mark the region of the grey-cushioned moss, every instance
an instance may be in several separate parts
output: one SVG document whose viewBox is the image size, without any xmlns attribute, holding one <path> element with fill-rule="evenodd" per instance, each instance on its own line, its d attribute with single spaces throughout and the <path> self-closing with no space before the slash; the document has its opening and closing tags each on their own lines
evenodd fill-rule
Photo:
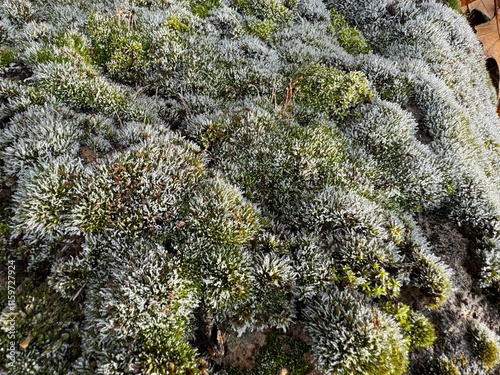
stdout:
<svg viewBox="0 0 500 375">
<path fill-rule="evenodd" d="M 293 373 L 302 374 L 314 366 L 328 374 L 401 374 L 416 364 L 410 361 L 413 349 L 433 345 L 431 372 L 481 374 L 498 360 L 492 331 L 471 324 L 471 344 L 460 346 L 460 357 L 442 345 L 440 316 L 456 298 L 457 278 L 451 253 L 438 254 L 416 219 L 436 214 L 455 224 L 470 237 L 471 276 L 478 288 L 462 291 L 469 296 L 484 293 L 497 301 L 500 280 L 500 124 L 496 111 L 497 98 L 484 66 L 481 48 L 465 18 L 452 9 L 434 1 L 358 0 L 179 0 L 79 1 L 4 0 L 0 5 L 0 260 L 5 271 L 9 260 L 17 265 L 16 310 L 3 309 L 2 327 L 14 320 L 17 361 L 7 357 L 8 330 L 0 330 L 0 367 L 10 374 L 201 374 L 225 368 L 221 352 L 226 338 L 257 330 L 294 345 Z M 275 343 L 264 350 L 255 373 L 275 371 L 287 360 Z M 0 296 L 10 296 L 7 283 L 1 284 Z"/>
</svg>

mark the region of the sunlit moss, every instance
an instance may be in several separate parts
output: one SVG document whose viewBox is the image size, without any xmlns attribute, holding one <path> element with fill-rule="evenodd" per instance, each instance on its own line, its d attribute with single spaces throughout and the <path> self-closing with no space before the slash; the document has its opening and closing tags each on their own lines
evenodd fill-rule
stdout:
<svg viewBox="0 0 500 375">
<path fill-rule="evenodd" d="M 357 54 L 362 53 L 366 53 L 369 51 L 369 47 L 363 37 L 358 30 L 354 28 L 349 26 L 345 20 L 339 13 L 333 9 L 330 11 L 330 15 L 331 21 L 330 28 L 333 33 L 335 33 L 342 47 L 346 49 L 350 53 Z"/>
<path fill-rule="evenodd" d="M 425 309 L 443 306 L 455 285 L 444 256 L 438 259 L 415 218 L 415 214 L 439 213 L 474 234 L 481 288 L 494 290 L 500 276 L 500 194 L 497 98 L 484 69 L 482 50 L 465 19 L 448 7 L 432 2 L 281 0 L 131 0 L 127 2 L 68 0 L 56 2 L 6 0 L 0 3 L 0 145 L 1 263 L 11 255 L 22 268 L 19 300 L 36 314 L 25 310 L 17 339 L 28 347 L 11 375 L 87 373 L 196 374 L 221 363 L 198 337 L 204 323 L 197 318 L 201 309 L 211 316 L 219 347 L 226 336 L 257 330 L 275 331 L 305 325 L 304 343 L 276 335 L 261 352 L 254 372 L 267 375 L 285 367 L 294 375 L 306 372 L 302 351 L 309 350 L 320 371 L 342 374 L 400 374 L 407 368 L 409 350 L 432 345 L 436 334 Z M 493 341 L 479 351 L 480 334 L 470 345 L 487 367 L 497 362 Z M 452 373 L 456 363 L 441 358 L 430 362 L 429 373 Z M 480 360 L 462 366 L 465 373 L 482 373 Z M 208 367 L 197 365 L 199 357 L 207 354 Z M 438 331 L 440 309 L 431 312 Z"/>
<path fill-rule="evenodd" d="M 500 361 L 500 342 L 499 338 L 488 326 L 481 322 L 475 321 L 471 321 L 469 325 L 470 340 L 473 353 L 484 365 L 488 369 L 495 367 Z"/>
<path fill-rule="evenodd" d="M 296 100 L 297 104 L 322 112 L 329 116 L 343 118 L 351 108 L 360 103 L 368 101 L 373 95 L 366 78 L 361 72 L 355 72 L 345 73 L 337 69 L 319 65 L 312 65 L 303 68 L 296 73 L 298 82 Z"/>
</svg>

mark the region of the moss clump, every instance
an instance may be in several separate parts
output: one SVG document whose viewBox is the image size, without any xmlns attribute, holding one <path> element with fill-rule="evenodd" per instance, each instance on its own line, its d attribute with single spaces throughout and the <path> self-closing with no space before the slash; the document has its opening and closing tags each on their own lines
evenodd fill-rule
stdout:
<svg viewBox="0 0 500 375">
<path fill-rule="evenodd" d="M 264 40 L 268 39 L 277 30 L 280 25 L 289 21 L 293 18 L 293 14 L 281 0 L 237 0 L 236 3 L 238 7 L 248 18 L 246 30 L 249 34 L 254 35 Z"/>
<path fill-rule="evenodd" d="M 110 74 L 121 82 L 134 82 L 143 72 L 146 66 L 144 46 L 140 41 L 130 39 L 125 41 L 115 48 L 113 53 L 107 65 Z"/>
<path fill-rule="evenodd" d="M 369 86 L 367 78 L 360 72 L 353 72 L 345 73 L 335 68 L 315 64 L 302 68 L 297 72 L 298 82 L 298 91 L 295 98 L 297 104 L 301 105 L 316 111 L 322 112 L 329 116 L 340 118 L 344 117 L 348 114 L 350 109 L 358 104 L 368 101 L 374 95 Z"/>
<path fill-rule="evenodd" d="M 433 344 L 436 338 L 434 326 L 432 324 L 422 313 L 416 312 L 412 312 L 410 315 L 410 324 L 411 328 L 409 334 L 410 332 L 410 349 L 429 346 Z"/>
<path fill-rule="evenodd" d="M 59 33 L 54 39 L 54 43 L 57 47 L 65 49 L 69 52 L 71 51 L 70 55 L 75 53 L 79 56 L 88 64 L 91 62 L 91 47 L 85 35 L 81 32 L 64 30 Z"/>
<path fill-rule="evenodd" d="M 182 190 L 192 185 L 202 173 L 202 162 L 196 154 L 196 149 L 191 148 L 179 139 L 172 138 L 168 147 L 154 145 L 137 149 L 120 155 L 120 157 L 99 168 L 91 175 L 78 181 L 78 186 L 73 197 L 74 205 L 72 212 L 71 219 L 76 226 L 86 233 L 91 233 L 109 228 L 119 228 L 129 233 L 144 231 L 154 232 L 156 228 L 163 225 L 176 216 L 177 207 L 184 194 Z M 142 202 L 140 206 L 133 205 L 138 201 Z M 169 183 L 173 180 L 177 181 L 175 185 Z"/>
<path fill-rule="evenodd" d="M 305 355 L 309 352 L 310 348 L 305 342 L 293 337 L 271 333 L 266 338 L 266 344 L 258 352 L 256 360 L 256 366 L 254 370 L 245 370 L 235 367 L 231 367 L 226 370 L 229 375 L 276 375 L 280 369 L 286 368 L 289 375 L 303 375 L 310 371 L 310 365 L 306 360 Z"/>
<path fill-rule="evenodd" d="M 84 318 L 79 303 L 66 300 L 52 290 L 46 282 L 37 283 L 35 279 L 40 275 L 27 276 L 17 288 L 15 301 L 16 307 L 15 312 L 11 312 L 9 307 L 2 315 L 2 325 L 6 326 L 11 319 L 16 321 L 15 338 L 10 337 L 2 330 L 0 334 L 0 342 L 6 348 L 9 341 L 14 341 L 16 349 L 18 350 L 16 360 L 10 370 L 14 373 L 23 373 L 24 365 L 36 358 L 44 358 L 39 362 L 38 373 L 43 374 L 63 374 L 62 369 L 66 368 L 81 355 L 79 323 Z"/>
<path fill-rule="evenodd" d="M 449 7 L 457 11 L 458 12 L 462 12 L 461 9 L 461 4 L 460 0 L 447 0 L 446 3 Z"/>
<path fill-rule="evenodd" d="M 341 375 L 360 373 L 376 375 L 403 374 L 408 366 L 408 348 L 400 343 L 405 342 L 397 323 L 385 313 L 377 309 L 359 295 L 333 289 L 327 293 L 321 293 L 308 302 L 304 314 L 306 321 L 305 329 L 311 339 L 312 351 L 320 369 L 328 373 L 333 373 Z"/>
<path fill-rule="evenodd" d="M 400 326 L 409 347 L 409 349 L 414 349 L 420 347 L 424 347 L 432 345 L 436 338 L 434 327 L 426 317 L 422 313 L 411 310 L 409 306 L 402 303 L 396 303 L 388 302 L 382 306 L 383 311 L 393 316 Z"/>
<path fill-rule="evenodd" d="M 182 32 L 188 32 L 190 31 L 190 27 L 183 20 L 176 16 L 171 15 L 167 20 L 165 24 L 167 28 L 169 28 L 175 31 Z"/>
<path fill-rule="evenodd" d="M 125 239 L 115 240 L 103 246 L 103 242 L 95 244 L 100 260 L 99 270 L 100 276 L 96 278 L 90 277 L 86 293 L 87 302 L 86 311 L 86 318 L 83 329 L 86 348 L 95 352 L 95 359 L 84 358 L 84 362 L 91 363 L 95 361 L 96 372 L 102 372 L 109 367 L 114 368 L 119 373 L 126 373 L 131 368 L 140 369 L 143 374 L 197 374 L 197 353 L 186 340 L 191 330 L 193 311 L 198 303 L 193 285 L 182 277 L 180 267 L 172 262 L 172 258 L 165 248 L 153 242 L 139 239 Z"/>
<path fill-rule="evenodd" d="M 47 238 L 51 238 L 52 234 L 56 232 L 64 233 L 65 220 L 63 219 L 63 215 L 67 215 L 72 206 L 72 192 L 75 187 L 75 178 L 79 170 L 79 166 L 72 163 L 69 163 L 67 159 L 53 159 L 51 163 L 44 164 L 35 169 L 31 179 L 23 181 L 22 185 L 23 189 L 13 198 L 20 201 L 14 216 L 14 222 L 24 228 L 28 228 L 39 236 Z"/>
<path fill-rule="evenodd" d="M 190 212 L 189 219 L 189 228 L 192 232 L 196 232 L 212 242 L 218 244 L 243 244 L 253 237 L 259 227 L 258 222 L 258 213 L 253 205 L 249 204 L 238 190 L 220 178 L 216 178 L 208 180 L 204 183 L 201 191 L 194 194 L 190 197 L 189 208 Z"/>
<path fill-rule="evenodd" d="M 8 47 L 2 46 L 0 46 L 0 69 L 16 61 L 16 55 L 13 49 Z"/>
<path fill-rule="evenodd" d="M 468 328 L 472 350 L 477 359 L 483 363 L 486 369 L 490 369 L 496 366 L 500 361 L 500 345 L 499 336 L 491 330 L 488 326 L 481 322 L 475 321 L 471 321 Z"/>
<path fill-rule="evenodd" d="M 90 43 L 90 56 L 93 62 L 106 70 L 116 80 L 123 83 L 136 83 L 144 79 L 148 67 L 151 63 L 151 56 L 150 49 L 151 35 L 141 32 L 137 24 L 137 15 L 131 10 L 127 10 L 121 13 L 90 13 L 86 20 L 85 31 Z M 165 26 L 174 31 L 182 31 L 189 30 L 189 26 L 173 15 L 165 21 Z"/>
<path fill-rule="evenodd" d="M 414 255 L 415 259 L 414 268 L 412 274 L 413 283 L 420 288 L 427 298 L 424 302 L 431 308 L 436 308 L 443 304 L 448 297 L 451 290 L 451 286 L 449 273 L 449 269 L 436 257 L 429 253 L 423 252 L 419 252 Z"/>
<path fill-rule="evenodd" d="M 127 42 L 127 34 L 132 34 L 128 32 L 126 24 L 115 14 L 107 13 L 93 12 L 88 15 L 85 25 L 85 32 L 91 42 L 91 56 L 93 61 L 100 66 L 104 66 L 111 58 L 116 48 L 125 42 Z"/>
<path fill-rule="evenodd" d="M 293 18 L 293 13 L 279 0 L 236 0 L 236 3 L 239 9 L 241 9 L 246 15 L 255 17 L 261 20 L 271 20 L 280 23 L 287 22 Z"/>
<path fill-rule="evenodd" d="M 330 17 L 331 21 L 330 26 L 330 31 L 336 35 L 341 46 L 349 53 L 354 54 L 367 53 L 370 49 L 366 41 L 363 37 L 361 33 L 356 28 L 350 27 L 342 16 L 336 11 L 333 8 L 330 12 Z"/>
<path fill-rule="evenodd" d="M 261 38 L 262 39 L 267 39 L 273 34 L 277 27 L 277 25 L 274 21 L 270 20 L 256 20 L 248 26 L 249 33 L 257 36 Z"/>
<path fill-rule="evenodd" d="M 39 65 L 34 79 L 47 94 L 51 94 L 60 101 L 76 110 L 100 112 L 109 116 L 116 116 L 123 120 L 135 120 L 149 123 L 157 120 L 155 111 L 151 108 L 130 100 L 132 94 L 131 90 L 117 84 L 99 74 L 97 69 L 86 66 L 79 66 L 69 62 L 58 63 L 49 62 Z"/>
<path fill-rule="evenodd" d="M 444 355 L 440 355 L 442 356 L 432 358 L 423 365 L 418 368 L 417 373 L 419 375 L 460 375 L 460 371 L 458 369 L 449 358 Z"/>
<path fill-rule="evenodd" d="M 212 9 L 217 7 L 220 6 L 220 0 L 190 0 L 190 5 L 192 13 L 197 15 L 202 18 L 207 17 L 209 13 Z"/>
</svg>

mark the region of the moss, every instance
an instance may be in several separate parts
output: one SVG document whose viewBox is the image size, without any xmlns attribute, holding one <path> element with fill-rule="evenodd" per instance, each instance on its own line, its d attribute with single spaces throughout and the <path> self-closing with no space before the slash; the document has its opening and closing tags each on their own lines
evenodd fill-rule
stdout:
<svg viewBox="0 0 500 375">
<path fill-rule="evenodd" d="M 293 268 L 291 260 L 287 256 L 274 253 L 269 253 L 264 255 L 254 256 L 252 261 L 253 297 L 242 309 L 252 310 L 253 318 L 252 325 L 259 329 L 274 328 L 286 330 L 290 327 L 296 315 L 296 307 L 292 301 L 296 284 L 296 274 Z"/>
<path fill-rule="evenodd" d="M 403 374 L 408 366 L 408 349 L 406 345 L 401 345 L 404 340 L 398 324 L 385 313 L 369 303 L 363 296 L 332 288 L 326 293 L 320 293 L 307 303 L 307 307 L 303 312 L 306 322 L 305 329 L 310 337 L 313 355 L 320 369 L 326 373 L 335 373 L 341 375 L 360 373 L 378 375 Z"/>
<path fill-rule="evenodd" d="M 283 23 L 289 21 L 293 18 L 293 14 L 281 1 L 277 0 L 236 0 L 237 6 L 246 14 L 257 18 L 261 20 L 270 20 L 279 23 Z"/>
<path fill-rule="evenodd" d="M 0 45 L 0 69 L 16 61 L 16 55 L 15 51 L 11 48 L 2 45 L 1 47 Z"/>
<path fill-rule="evenodd" d="M 257 20 L 250 24 L 249 23 L 248 29 L 249 33 L 257 36 L 262 39 L 267 39 L 273 34 L 276 29 L 277 26 L 275 22 L 271 20 Z"/>
<path fill-rule="evenodd" d="M 62 48 L 66 48 L 82 57 L 88 65 L 91 61 L 91 48 L 85 35 L 75 31 L 69 31 L 65 30 L 60 32 L 53 40 L 53 43 L 58 47 Z"/>
<path fill-rule="evenodd" d="M 187 338 L 191 331 L 191 320 L 198 301 L 192 284 L 180 276 L 181 269 L 163 247 L 154 242 L 138 238 L 122 238 L 113 240 L 106 244 L 95 242 L 96 249 L 99 253 L 101 276 L 97 280 L 90 277 L 86 292 L 86 318 L 82 330 L 87 349 L 95 353 L 93 357 L 83 359 L 99 373 L 111 364 L 120 373 L 126 373 L 131 366 L 141 369 L 142 374 L 198 374 L 196 363 L 197 353 L 188 343 Z"/>
<path fill-rule="evenodd" d="M 412 349 L 416 348 L 429 346 L 433 344 L 436 339 L 434 326 L 432 324 L 422 313 L 412 311 L 410 315 L 410 348 Z"/>
<path fill-rule="evenodd" d="M 86 47 L 83 43 L 83 39 L 80 39 L 78 34 L 73 36 L 67 35 L 57 35 L 53 43 L 49 43 L 37 46 L 34 50 L 31 50 L 28 59 L 30 63 L 36 65 L 50 62 L 57 63 L 69 63 L 83 67 L 91 66 L 90 51 L 89 49 L 85 50 Z"/>
<path fill-rule="evenodd" d="M 447 268 L 439 260 L 439 259 L 430 254 L 420 252 L 415 255 L 414 269 L 412 273 L 413 282 L 418 286 L 427 297 L 425 303 L 431 308 L 437 308 L 445 302 L 449 295 L 451 288 L 450 278 L 449 277 Z"/>
<path fill-rule="evenodd" d="M 352 54 L 368 53 L 369 48 L 366 42 L 360 33 L 356 29 L 350 28 L 345 28 L 338 31 L 337 35 L 340 43 L 343 48 L 348 52 Z"/>
<path fill-rule="evenodd" d="M 88 15 L 85 24 L 85 34 L 90 38 L 91 46 L 91 57 L 94 62 L 101 66 L 105 66 L 107 62 L 111 59 L 113 53 L 116 47 L 127 41 L 126 35 L 128 34 L 126 24 L 121 22 L 117 15 L 95 12 Z"/>
<path fill-rule="evenodd" d="M 437 357 L 433 357 L 424 364 L 418 368 L 416 374 L 419 375 L 460 375 L 460 371 L 458 369 L 449 358 L 444 355 Z"/>
<path fill-rule="evenodd" d="M 76 360 L 81 353 L 80 342 L 80 333 L 78 329 L 78 324 L 83 318 L 81 308 L 77 302 L 66 300 L 52 290 L 46 282 L 37 283 L 29 275 L 16 289 L 16 302 L 17 308 L 15 314 L 7 314 L 3 319 L 15 318 L 16 324 L 15 337 L 16 347 L 20 352 L 18 356 L 18 361 L 23 361 L 24 352 L 36 353 L 46 359 L 40 364 L 39 373 L 60 373 L 54 372 L 53 362 L 58 361 L 66 365 Z M 2 343 L 7 338 L 3 329 L 0 335 Z"/>
<path fill-rule="evenodd" d="M 188 32 L 190 31 L 190 27 L 179 18 L 175 16 L 170 16 L 167 20 L 165 24 L 167 27 L 173 30 L 181 32 Z"/>
<path fill-rule="evenodd" d="M 52 233 L 59 231 L 64 232 L 64 215 L 68 213 L 72 205 L 72 193 L 75 187 L 75 178 L 79 172 L 79 168 L 67 160 L 53 159 L 52 162 L 41 166 L 33 170 L 32 178 L 26 181 L 21 190 L 16 198 L 20 200 L 14 218 L 15 222 L 23 228 L 28 228 L 33 232 L 37 233 L 41 236 L 51 237 Z"/>
<path fill-rule="evenodd" d="M 127 83 L 136 83 L 143 80 L 147 72 L 147 67 L 151 64 L 150 45 L 150 36 L 137 30 L 136 19 L 135 14 L 130 12 L 122 15 L 112 14 L 91 13 L 87 18 L 85 26 L 85 30 L 86 34 L 90 40 L 90 50 L 89 55 L 93 62 L 108 71 L 113 78 L 120 82 Z M 190 30 L 188 26 L 175 16 L 171 16 L 166 22 L 166 27 L 170 28 L 175 31 L 181 31 Z"/>
<path fill-rule="evenodd" d="M 40 67 L 38 76 L 40 86 L 42 87 L 62 101 L 74 108 L 80 110 L 87 110 L 92 109 L 104 112 L 109 115 L 116 114 L 123 115 L 127 104 L 126 91 L 112 84 L 101 76 L 99 76 L 97 70 L 90 68 L 80 68 L 67 63 L 59 64 L 52 64 L 48 63 Z"/>
<path fill-rule="evenodd" d="M 200 17 L 204 18 L 208 16 L 209 13 L 212 9 L 220 6 L 220 0 L 190 0 L 190 4 L 191 10 L 192 12 Z"/>
<path fill-rule="evenodd" d="M 283 5 L 288 8 L 291 9 L 292 9 L 298 4 L 299 0 L 283 0 Z"/>
<path fill-rule="evenodd" d="M 256 365 L 254 370 L 245 370 L 235 367 L 231 367 L 226 370 L 229 375 L 276 375 L 281 369 L 286 368 L 289 375 L 304 375 L 311 370 L 310 366 L 306 359 L 306 354 L 311 350 L 305 342 L 294 337 L 271 333 L 266 338 L 266 344 L 259 351 L 256 355 Z"/>
<path fill-rule="evenodd" d="M 409 306 L 402 303 L 386 302 L 388 303 L 382 304 L 382 310 L 387 313 L 393 316 L 400 326 L 409 349 L 413 349 L 432 345 L 436 338 L 434 328 L 430 322 L 422 313 L 411 310 Z"/>
<path fill-rule="evenodd" d="M 361 33 L 355 28 L 349 26 L 343 17 L 336 11 L 333 8 L 330 12 L 330 17 L 331 21 L 330 26 L 330 31 L 336 35 L 341 46 L 349 53 L 354 54 L 367 53 L 370 49 L 366 41 L 363 37 Z"/>
<path fill-rule="evenodd" d="M 239 191 L 219 178 L 205 181 L 201 195 L 198 191 L 190 199 L 189 208 L 190 212 L 189 221 L 190 230 L 201 234 L 215 243 L 220 244 L 243 244 L 248 242 L 255 234 L 259 226 L 259 217 L 258 212 L 253 205 L 246 201 Z"/>
<path fill-rule="evenodd" d="M 460 0 L 446 0 L 446 4 L 451 8 L 457 11 L 458 12 L 462 13 L 461 7 L 461 3 Z"/>
<path fill-rule="evenodd" d="M 160 9 L 164 8 L 168 4 L 163 0 L 132 0 L 133 4 L 134 4 L 138 6 L 151 8 L 156 9 L 154 8 Z"/>
<path fill-rule="evenodd" d="M 125 41 L 116 47 L 110 59 L 107 63 L 107 68 L 110 74 L 116 79 L 121 82 L 133 83 L 139 80 L 142 76 L 147 65 L 144 48 L 141 42 L 131 39 L 126 41 Z"/>
<path fill-rule="evenodd" d="M 496 366 L 500 361 L 500 338 L 487 326 L 483 323 L 476 321 L 471 321 L 469 324 L 468 331 L 470 335 L 470 342 L 474 356 L 484 365 L 486 369 L 490 369 Z"/>
<path fill-rule="evenodd" d="M 76 193 L 72 197 L 74 204 L 72 215 L 73 224 L 86 233 L 92 233 L 112 228 L 119 229 L 129 233 L 137 233 L 143 231 L 154 232 L 158 228 L 176 216 L 176 212 L 185 188 L 190 186 L 201 176 L 203 169 L 202 162 L 199 157 L 188 145 L 177 139 L 173 138 L 163 146 L 154 145 L 137 149 L 123 154 L 108 163 L 97 168 L 92 175 L 77 180 L 78 187 Z M 169 186 L 172 179 L 176 180 L 175 186 Z M 137 201 L 141 201 L 140 207 L 133 205 Z"/>
<path fill-rule="evenodd" d="M 22 58 L 3 72 L 0 81 L 0 178 L 13 192 L 13 198 L 0 197 L 6 225 L 0 224 L 0 248 L 16 248 L 30 262 L 30 284 L 24 284 L 20 299 L 25 312 L 17 341 L 27 344 L 22 360 L 41 374 L 94 373 L 196 373 L 196 353 L 189 344 L 194 305 L 202 304 L 224 328 L 238 331 L 288 327 L 295 322 L 307 323 L 317 364 L 327 373 L 399 374 L 407 368 L 407 350 L 432 344 L 433 327 L 424 316 L 399 303 L 382 312 L 376 303 L 396 296 L 405 283 L 432 308 L 444 302 L 450 289 L 450 274 L 441 261 L 427 252 L 427 244 L 401 223 L 417 211 L 440 212 L 446 208 L 451 217 L 478 233 L 477 249 L 482 249 L 485 235 L 493 242 L 478 258 L 484 259 L 481 286 L 498 284 L 498 138 L 495 94 L 481 77 L 486 76 L 472 34 L 465 21 L 447 7 L 412 2 L 334 1 L 306 0 L 131 0 L 127 2 L 67 0 L 57 2 L 6 0 L 0 5 L 0 67 Z M 261 353 L 260 371 L 269 375 L 303 357 L 303 351 L 278 334 Z M 64 314 L 60 298 L 48 296 L 51 287 L 70 301 L 76 293 L 85 317 Z M 78 333 L 62 331 L 57 337 L 52 312 L 80 328 Z M 428 130 L 433 143 L 420 142 L 417 126 Z M 182 277 L 179 288 L 164 261 L 168 260 Z M 85 354 L 76 360 L 79 335 L 84 335 Z M 268 235 L 276 239 L 276 248 L 261 239 Z M 142 242 L 161 238 L 166 246 Z M 494 346 L 482 354 L 490 363 Z M 199 149 L 181 137 L 199 142 L 205 149 Z M 336 285 L 345 289 L 324 298 Z M 21 367 L 13 374 L 30 374 Z"/>
<path fill-rule="evenodd" d="M 5 215 L 4 212 L 0 212 L 0 248 L 4 248 L 3 247 L 8 240 L 12 232 L 12 230 L 11 226 L 7 223 L 3 217 Z"/>
<path fill-rule="evenodd" d="M 46 93 L 51 94 L 58 100 L 78 111 L 96 111 L 111 117 L 117 117 L 121 120 L 135 120 L 148 123 L 157 121 L 157 110 L 147 106 L 152 102 L 135 100 L 130 100 L 132 95 L 131 89 L 117 84 L 101 75 L 92 67 L 75 65 L 69 62 L 56 63 L 50 62 L 38 66 L 35 77 L 40 88 L 44 89 Z M 131 61 L 126 56 L 125 61 Z M 124 73 L 127 78 L 129 73 Z"/>
<path fill-rule="evenodd" d="M 298 80 L 298 91 L 295 98 L 297 104 L 311 108 L 316 111 L 322 112 L 329 116 L 339 118 L 345 117 L 355 105 L 368 101 L 374 95 L 369 86 L 367 78 L 360 72 L 353 72 L 345 73 L 337 69 L 328 67 L 321 65 L 310 65 L 299 70 L 296 75 Z"/>
</svg>

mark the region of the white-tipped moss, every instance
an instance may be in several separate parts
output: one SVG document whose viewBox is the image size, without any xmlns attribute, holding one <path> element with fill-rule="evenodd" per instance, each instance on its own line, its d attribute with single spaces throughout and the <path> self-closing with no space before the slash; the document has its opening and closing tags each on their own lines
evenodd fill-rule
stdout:
<svg viewBox="0 0 500 375">
<path fill-rule="evenodd" d="M 192 312 L 198 303 L 191 284 L 182 278 L 179 267 L 164 248 L 156 244 L 141 240 L 136 241 L 124 239 L 101 243 L 100 267 L 94 277 L 90 277 L 86 290 L 88 302 L 85 307 L 85 322 L 83 326 L 83 338 L 84 358 L 88 361 L 90 356 L 95 357 L 95 367 L 100 371 L 106 371 L 113 368 L 117 371 L 125 372 L 140 368 L 146 373 L 167 373 L 176 368 L 180 371 L 196 368 L 196 353 L 186 341 L 191 331 Z"/>
<path fill-rule="evenodd" d="M 452 286 L 449 268 L 433 252 L 412 216 L 438 211 L 476 236 L 482 288 L 498 289 L 500 271 L 498 235 L 500 226 L 500 141 L 495 89 L 489 84 L 480 46 L 463 16 L 433 1 L 355 0 L 227 0 L 33 1 L 5 0 L 0 5 L 0 146 L 1 218 L 8 255 L 19 257 L 29 279 L 38 275 L 40 285 L 25 284 L 18 297 L 52 296 L 59 303 L 24 318 L 18 340 L 64 302 L 86 316 L 72 316 L 71 340 L 52 332 L 30 344 L 12 373 L 165 373 L 169 375 L 205 371 L 196 368 L 196 354 L 188 342 L 197 305 L 207 310 L 228 334 L 263 329 L 284 329 L 305 323 L 317 362 L 322 369 L 339 373 L 400 374 L 406 369 L 408 349 L 432 343 L 432 327 L 422 314 L 390 300 L 417 287 L 415 306 L 435 307 L 445 302 Z M 474 361 L 460 370 L 482 373 Z M 383 313 L 373 302 L 394 306 Z"/>
<path fill-rule="evenodd" d="M 424 294 L 428 299 L 427 303 L 429 307 L 434 308 L 443 304 L 449 296 L 451 291 L 451 269 L 444 264 L 439 258 L 423 248 L 413 254 L 414 260 L 413 270 L 411 275 L 413 284 L 422 290 Z"/>
<path fill-rule="evenodd" d="M 469 323 L 470 341 L 473 353 L 478 360 L 484 365 L 487 370 L 492 369 L 493 367 L 497 366 L 500 361 L 500 337 L 494 332 L 484 323 L 474 320 Z"/>
<path fill-rule="evenodd" d="M 386 314 L 357 294 L 333 288 L 327 292 L 320 293 L 310 301 L 304 311 L 306 323 L 305 328 L 310 337 L 314 357 L 320 369 L 329 373 L 345 374 L 358 373 L 381 374 L 404 374 L 408 363 L 407 354 L 407 348 L 401 344 L 404 340 L 397 323 Z"/>
</svg>

